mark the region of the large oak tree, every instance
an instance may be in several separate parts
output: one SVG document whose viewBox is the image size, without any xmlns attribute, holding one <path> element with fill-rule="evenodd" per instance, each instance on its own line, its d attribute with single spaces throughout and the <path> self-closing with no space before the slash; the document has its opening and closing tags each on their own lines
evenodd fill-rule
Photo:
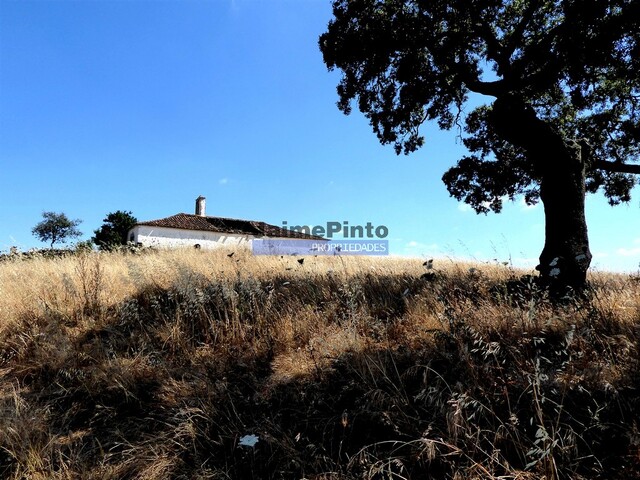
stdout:
<svg viewBox="0 0 640 480">
<path fill-rule="evenodd" d="M 435 121 L 444 130 L 459 125 L 465 131 L 463 142 L 470 152 L 442 176 L 451 195 L 473 207 L 477 212 L 500 211 L 504 200 L 522 195 L 529 204 L 543 201 L 546 222 L 545 243 L 538 268 L 543 278 L 554 284 L 582 288 L 591 259 L 584 209 L 585 193 L 602 190 L 612 205 L 628 201 L 639 170 L 640 108 L 640 3 L 636 0 L 383 0 L 333 0 L 333 17 L 319 42 L 326 66 L 343 71 L 338 88 L 339 108 L 347 115 L 355 102 L 383 144 L 394 144 L 397 153 L 412 153 L 424 143 L 419 128 L 424 122 Z M 463 108 L 471 91 L 485 96 L 490 102 L 464 115 Z"/>
</svg>

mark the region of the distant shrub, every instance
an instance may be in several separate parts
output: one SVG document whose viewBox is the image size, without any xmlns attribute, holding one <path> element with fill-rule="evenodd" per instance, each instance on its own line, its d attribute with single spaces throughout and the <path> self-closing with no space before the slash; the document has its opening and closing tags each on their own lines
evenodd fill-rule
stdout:
<svg viewBox="0 0 640 480">
<path fill-rule="evenodd" d="M 127 236 L 129 231 L 137 223 L 137 219 L 133 216 L 131 212 L 117 210 L 119 211 L 109 213 L 103 220 L 104 224 L 98 229 L 94 231 L 94 236 L 91 240 L 97 245 L 100 250 L 107 251 L 111 251 L 127 245 L 128 240 Z"/>
</svg>

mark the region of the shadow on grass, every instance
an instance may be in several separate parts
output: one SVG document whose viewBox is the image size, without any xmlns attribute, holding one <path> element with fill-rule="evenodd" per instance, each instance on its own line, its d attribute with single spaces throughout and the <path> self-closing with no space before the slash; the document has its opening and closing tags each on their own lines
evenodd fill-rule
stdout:
<svg viewBox="0 0 640 480">
<path fill-rule="evenodd" d="M 4 429 L 0 437 L 0 472 L 6 479 L 38 474 L 43 478 L 342 478 L 630 478 L 640 476 L 638 419 L 639 329 L 617 321 L 592 305 L 577 305 L 574 310 L 553 310 L 560 321 L 526 325 L 501 322 L 474 324 L 459 305 L 485 300 L 491 308 L 515 308 L 512 303 L 487 293 L 501 288 L 453 278 L 363 275 L 347 282 L 330 276 L 314 282 L 281 276 L 265 281 L 210 282 L 201 277 L 168 290 L 150 286 L 98 318 L 85 318 L 83 326 L 67 326 L 56 315 L 13 333 L 2 339 Z M 273 363 L 284 347 L 278 345 L 278 316 L 308 306 L 336 328 L 350 328 L 357 322 L 382 334 L 356 348 L 346 348 L 309 373 L 273 381 Z M 443 327 L 430 332 L 417 349 L 385 334 L 404 322 L 412 300 L 442 302 Z M 243 437 L 257 436 L 255 446 L 244 445 Z"/>
</svg>

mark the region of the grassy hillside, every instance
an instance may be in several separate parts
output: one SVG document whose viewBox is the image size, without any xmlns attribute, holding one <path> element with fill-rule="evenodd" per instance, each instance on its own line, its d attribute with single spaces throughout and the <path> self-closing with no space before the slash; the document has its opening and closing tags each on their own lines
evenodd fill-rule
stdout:
<svg viewBox="0 0 640 480">
<path fill-rule="evenodd" d="M 599 274 L 592 276 L 589 298 L 553 305 L 530 284 L 514 281 L 523 274 L 502 265 L 484 266 L 437 262 L 429 272 L 417 260 L 309 257 L 301 264 L 293 257 L 252 257 L 244 252 L 171 251 L 135 255 L 95 253 L 56 259 L 19 259 L 0 262 L 0 477 L 20 479 L 210 479 L 349 479 L 640 478 L 640 352 L 640 281 L 634 276 Z"/>
</svg>

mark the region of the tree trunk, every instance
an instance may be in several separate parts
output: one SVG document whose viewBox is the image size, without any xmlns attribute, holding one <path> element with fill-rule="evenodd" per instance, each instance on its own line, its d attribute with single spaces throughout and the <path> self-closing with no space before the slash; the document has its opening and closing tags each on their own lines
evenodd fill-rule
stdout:
<svg viewBox="0 0 640 480">
<path fill-rule="evenodd" d="M 547 123 L 537 118 L 535 111 L 519 99 L 512 96 L 497 98 L 493 106 L 492 123 L 497 133 L 511 144 L 525 149 L 533 164 L 540 181 L 540 197 L 544 205 L 545 217 L 545 246 L 539 258 L 540 262 L 537 268 L 544 282 L 556 292 L 564 291 L 567 286 L 579 291 L 585 286 L 587 273 L 592 257 L 590 252 L 585 214 L 585 172 L 588 159 L 588 145 L 565 139 Z"/>
<path fill-rule="evenodd" d="M 539 258 L 540 263 L 537 268 L 543 278 L 553 287 L 571 287 L 575 290 L 581 290 L 586 282 L 586 275 L 592 256 L 590 251 L 585 213 L 585 174 L 586 146 L 581 146 L 577 142 L 569 141 L 559 150 L 552 153 L 542 169 L 542 176 L 540 188 L 540 195 L 544 206 L 545 218 L 545 246 Z"/>
</svg>

